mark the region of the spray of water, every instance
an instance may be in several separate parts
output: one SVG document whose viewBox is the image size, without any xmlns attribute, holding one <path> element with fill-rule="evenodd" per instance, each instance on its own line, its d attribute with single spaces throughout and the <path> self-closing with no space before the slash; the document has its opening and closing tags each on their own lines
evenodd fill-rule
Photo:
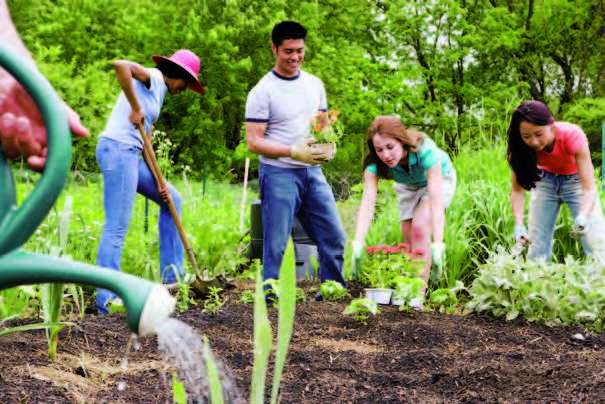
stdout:
<svg viewBox="0 0 605 404">
<path fill-rule="evenodd" d="M 158 338 L 158 346 L 170 366 L 175 369 L 179 379 L 184 383 L 189 403 L 205 403 L 210 401 L 210 391 L 208 383 L 208 374 L 206 362 L 210 354 L 209 348 L 193 328 L 179 320 L 171 318 L 158 325 L 156 331 Z M 245 403 L 232 379 L 221 362 L 214 358 L 218 371 L 222 389 L 223 398 L 226 403 Z"/>
</svg>

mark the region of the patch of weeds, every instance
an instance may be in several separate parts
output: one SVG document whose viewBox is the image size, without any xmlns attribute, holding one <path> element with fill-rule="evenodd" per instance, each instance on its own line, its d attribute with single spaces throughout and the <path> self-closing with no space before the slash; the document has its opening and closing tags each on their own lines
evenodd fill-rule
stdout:
<svg viewBox="0 0 605 404">
<path fill-rule="evenodd" d="M 226 303 L 221 299 L 220 294 L 223 290 L 222 288 L 218 287 L 212 287 L 212 285 L 209 289 L 209 294 L 208 298 L 204 301 L 203 306 L 203 311 L 213 315 L 217 314 L 224 305 Z"/>
<path fill-rule="evenodd" d="M 246 304 L 252 304 L 254 303 L 255 293 L 253 290 L 243 290 L 240 296 L 240 302 Z"/>
<path fill-rule="evenodd" d="M 186 283 L 180 283 L 178 287 L 177 298 L 177 302 L 176 307 L 179 312 L 184 312 L 188 310 L 190 304 L 196 305 L 196 302 L 193 297 L 190 297 L 190 284 Z"/>
</svg>

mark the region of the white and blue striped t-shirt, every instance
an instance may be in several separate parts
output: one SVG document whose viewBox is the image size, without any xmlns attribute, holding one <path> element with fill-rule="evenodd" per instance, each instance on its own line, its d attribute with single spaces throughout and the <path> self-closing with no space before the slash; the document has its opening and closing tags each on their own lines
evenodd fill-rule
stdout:
<svg viewBox="0 0 605 404">
<path fill-rule="evenodd" d="M 164 81 L 163 74 L 156 68 L 147 68 L 150 75 L 150 86 L 148 89 L 144 83 L 132 78 L 134 85 L 134 90 L 144 114 L 145 128 L 146 133 L 157 120 L 164 101 L 165 95 L 168 89 Z M 130 122 L 129 117 L 132 109 L 123 91 L 121 91 L 105 127 L 100 136 L 110 138 L 123 143 L 136 146 L 142 149 L 142 141 L 138 129 Z"/>
<path fill-rule="evenodd" d="M 303 71 L 294 77 L 284 77 L 273 71 L 269 71 L 248 94 L 245 116 L 247 122 L 267 123 L 265 137 L 280 144 L 291 145 L 310 135 L 310 126 L 312 118 L 320 111 L 327 111 L 326 95 L 323 83 L 318 77 Z M 283 167 L 304 167 L 309 165 L 288 157 L 272 158 L 265 156 L 261 156 L 260 161 L 267 164 Z"/>
</svg>

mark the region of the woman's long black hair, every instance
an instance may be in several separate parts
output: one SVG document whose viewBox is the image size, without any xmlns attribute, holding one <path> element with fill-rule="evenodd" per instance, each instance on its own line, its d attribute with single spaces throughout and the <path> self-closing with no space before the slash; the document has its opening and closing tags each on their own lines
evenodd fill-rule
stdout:
<svg viewBox="0 0 605 404">
<path fill-rule="evenodd" d="M 527 190 L 536 187 L 535 183 L 540 180 L 540 175 L 537 163 L 537 155 L 536 151 L 527 145 L 521 137 L 520 130 L 520 124 L 524 121 L 531 123 L 535 125 L 543 126 L 554 123 L 554 119 L 549 109 L 543 102 L 535 100 L 522 102 L 513 112 L 508 130 L 508 145 L 507 156 L 508 162 L 516 176 L 517 181 L 521 187 Z"/>
</svg>

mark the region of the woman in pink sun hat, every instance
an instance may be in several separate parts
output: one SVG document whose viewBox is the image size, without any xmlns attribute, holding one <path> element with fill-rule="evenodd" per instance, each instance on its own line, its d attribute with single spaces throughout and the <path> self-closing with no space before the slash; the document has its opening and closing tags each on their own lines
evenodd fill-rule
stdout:
<svg viewBox="0 0 605 404">
<path fill-rule="evenodd" d="M 137 125 L 143 124 L 147 134 L 158 118 L 167 92 L 174 95 L 188 89 L 203 95 L 205 91 L 199 81 L 200 58 L 189 50 L 181 49 L 169 56 L 153 56 L 156 67 L 147 68 L 129 60 L 120 60 L 113 62 L 116 76 L 122 90 L 119 95 L 105 127 L 100 136 L 96 150 L 96 158 L 103 175 L 105 220 L 96 261 L 97 265 L 120 271 L 120 261 L 124 240 L 130 221 L 135 195 L 139 193 L 159 204 L 160 271 L 163 283 L 173 283 L 184 275 L 183 262 L 183 246 L 165 200 L 170 192 L 179 215 L 181 211 L 181 197 L 170 183 L 163 189 L 158 189 L 151 172 L 142 157 L 143 144 Z M 108 303 L 117 297 L 106 289 L 97 289 L 96 304 L 99 313 L 106 314 Z"/>
</svg>

